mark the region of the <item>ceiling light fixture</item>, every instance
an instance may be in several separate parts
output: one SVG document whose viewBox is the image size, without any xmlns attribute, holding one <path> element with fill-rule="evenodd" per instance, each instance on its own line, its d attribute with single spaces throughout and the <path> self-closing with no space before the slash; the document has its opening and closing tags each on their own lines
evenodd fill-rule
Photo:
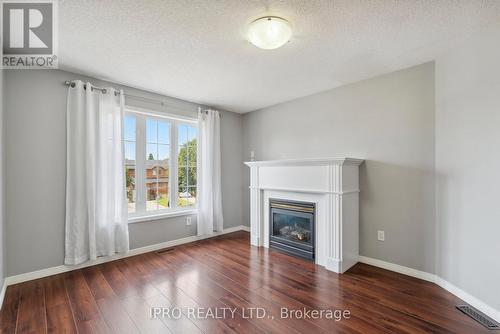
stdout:
<svg viewBox="0 0 500 334">
<path fill-rule="evenodd" d="M 248 31 L 248 38 L 251 43 L 260 48 L 268 50 L 279 48 L 288 42 L 292 35 L 292 30 L 288 21 L 279 17 L 271 16 L 267 16 L 258 19 L 250 23 Z"/>
</svg>

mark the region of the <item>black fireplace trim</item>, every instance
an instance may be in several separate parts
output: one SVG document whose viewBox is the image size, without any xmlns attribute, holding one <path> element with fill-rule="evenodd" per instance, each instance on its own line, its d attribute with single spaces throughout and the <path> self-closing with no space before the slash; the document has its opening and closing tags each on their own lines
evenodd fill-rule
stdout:
<svg viewBox="0 0 500 334">
<path fill-rule="evenodd" d="M 314 262 L 315 258 L 315 233 L 316 207 L 315 203 L 279 199 L 269 198 L 269 247 L 276 250 Z M 273 236 L 273 211 L 274 213 L 272 204 L 275 204 L 283 206 L 288 206 L 286 209 L 282 208 L 275 208 L 276 210 L 293 211 L 300 213 L 307 213 L 311 215 L 311 240 L 310 245 L 304 244 L 300 244 L 296 242 Z M 293 207 L 302 208 L 305 210 L 301 211 L 300 209 L 294 210 Z"/>
</svg>

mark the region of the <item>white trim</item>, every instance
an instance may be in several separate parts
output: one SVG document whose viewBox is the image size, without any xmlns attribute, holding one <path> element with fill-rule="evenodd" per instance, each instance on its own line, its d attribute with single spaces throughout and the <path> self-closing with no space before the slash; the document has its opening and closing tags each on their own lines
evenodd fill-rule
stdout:
<svg viewBox="0 0 500 334">
<path fill-rule="evenodd" d="M 270 198 L 278 198 L 284 200 L 292 200 L 315 203 L 316 207 L 315 226 L 315 246 L 316 252 L 315 263 L 337 273 L 342 273 L 357 262 L 359 251 L 359 165 L 363 160 L 340 157 L 338 158 L 277 160 L 250 162 L 245 163 L 250 167 L 250 193 L 251 239 L 252 245 L 269 247 L 269 204 Z"/>
<path fill-rule="evenodd" d="M 197 215 L 198 212 L 197 209 L 190 209 L 188 210 L 173 210 L 166 212 L 152 215 L 136 216 L 130 216 L 128 219 L 129 224 L 141 223 L 142 222 L 155 221 L 167 218 L 177 217 L 180 216 Z"/>
<path fill-rule="evenodd" d="M 175 120 L 170 128 L 170 144 L 169 179 L 168 185 L 169 190 L 170 208 L 177 208 L 178 203 L 177 199 L 178 189 L 178 168 L 178 127 Z"/>
<path fill-rule="evenodd" d="M 319 165 L 354 165 L 358 166 L 365 160 L 359 159 L 343 157 L 329 157 L 327 158 L 317 158 L 295 159 L 274 160 L 256 161 L 244 162 L 244 164 L 250 167 L 275 166 L 299 166 L 306 165 L 310 166 Z"/>
<path fill-rule="evenodd" d="M 250 227 L 245 225 L 241 225 L 239 226 L 241 230 L 248 232 L 250 232 Z"/>
<path fill-rule="evenodd" d="M 1 279 L 2 286 L 0 294 L 0 310 L 3 306 L 3 302 L 5 295 L 7 287 L 7 285 L 5 279 L 3 279 L 2 281 Z"/>
<path fill-rule="evenodd" d="M 178 182 L 178 126 L 183 126 L 192 127 L 198 129 L 198 123 L 197 119 L 176 116 L 163 113 L 142 108 L 126 106 L 126 114 L 135 118 L 136 126 L 135 148 L 136 152 L 135 167 L 135 212 L 129 213 L 128 222 L 133 223 L 156 220 L 164 218 L 180 216 L 193 214 L 197 214 L 196 206 L 180 207 L 177 202 Z M 169 157 L 168 170 L 170 171 L 167 182 L 171 185 L 168 189 L 168 197 L 170 201 L 168 208 L 151 211 L 147 211 L 147 192 L 146 185 L 147 181 L 146 172 L 147 134 L 147 122 L 150 118 L 159 122 L 164 122 L 168 125 L 169 131 Z M 183 211 L 191 211 L 184 214 Z"/>
<path fill-rule="evenodd" d="M 441 287 L 487 315 L 500 323 L 500 311 L 494 308 L 470 294 L 442 278 L 437 275 L 422 271 L 381 260 L 363 256 L 359 256 L 359 262 L 371 265 L 392 271 L 417 278 L 431 282 Z"/>
<path fill-rule="evenodd" d="M 342 273 L 342 261 L 341 261 L 337 259 L 333 258 L 329 257 L 331 258 L 327 258 L 325 267 L 329 270 L 338 273 Z"/>
<path fill-rule="evenodd" d="M 304 193 L 323 194 L 328 194 L 345 195 L 355 193 L 360 193 L 360 189 L 356 189 L 341 191 L 317 190 L 294 188 L 283 188 L 271 187 L 249 186 L 249 189 L 267 190 L 278 191 L 288 191 Z"/>
<path fill-rule="evenodd" d="M 248 226 L 241 225 L 225 229 L 221 232 L 215 232 L 211 235 L 191 236 L 183 238 L 147 246 L 133 249 L 125 254 L 119 254 L 109 257 L 101 257 L 94 261 L 90 261 L 77 265 L 72 266 L 66 265 L 62 265 L 25 273 L 7 277 L 5 279 L 0 301 L 1 306 L 3 303 L 3 297 L 7 286 L 45 277 L 83 268 L 116 260 L 129 257 L 162 249 L 176 246 L 196 241 L 214 237 L 238 231 L 250 231 Z"/>
<path fill-rule="evenodd" d="M 449 282 L 437 276 L 436 277 L 436 281 L 435 283 L 444 289 L 453 294 L 484 313 L 498 322 L 500 322 L 500 311 L 494 308 L 475 297 L 463 290 Z"/>
<path fill-rule="evenodd" d="M 198 119 L 195 117 L 191 117 L 173 114 L 166 113 L 161 111 L 159 111 L 143 108 L 127 105 L 126 104 L 125 109 L 125 110 L 131 113 L 139 114 L 149 116 L 170 119 L 183 122 L 191 123 L 198 123 Z"/>
<path fill-rule="evenodd" d="M 432 274 L 396 264 L 376 259 L 363 256 L 359 256 L 359 262 L 360 262 L 374 266 L 392 271 L 424 280 L 435 283 L 436 281 L 436 275 Z"/>
</svg>

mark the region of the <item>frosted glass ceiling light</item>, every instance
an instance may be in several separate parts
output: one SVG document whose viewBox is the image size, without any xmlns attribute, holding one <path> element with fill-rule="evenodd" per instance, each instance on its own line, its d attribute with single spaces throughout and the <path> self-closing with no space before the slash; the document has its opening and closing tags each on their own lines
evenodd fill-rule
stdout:
<svg viewBox="0 0 500 334">
<path fill-rule="evenodd" d="M 292 30 L 289 22 L 281 18 L 272 16 L 260 18 L 250 23 L 248 31 L 248 38 L 250 42 L 259 48 L 269 50 L 279 48 L 289 41 L 292 35 Z"/>
</svg>

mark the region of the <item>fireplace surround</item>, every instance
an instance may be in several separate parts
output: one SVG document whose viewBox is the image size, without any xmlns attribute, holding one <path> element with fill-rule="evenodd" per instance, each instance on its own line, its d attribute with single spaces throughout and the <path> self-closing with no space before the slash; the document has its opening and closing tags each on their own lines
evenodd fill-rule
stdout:
<svg viewBox="0 0 500 334">
<path fill-rule="evenodd" d="M 272 222 L 270 215 L 272 200 L 302 202 L 311 203 L 315 206 L 313 238 L 314 242 L 314 262 L 319 265 L 331 271 L 342 273 L 358 262 L 359 252 L 359 167 L 363 160 L 350 158 L 323 158 L 315 159 L 274 160 L 245 162 L 250 168 L 250 218 L 251 244 L 258 247 L 273 248 L 270 226 Z"/>
<path fill-rule="evenodd" d="M 273 248 L 291 255 L 314 261 L 315 255 L 315 204 L 313 203 L 274 199 L 270 199 L 269 206 L 269 228 L 269 247 Z"/>
</svg>

